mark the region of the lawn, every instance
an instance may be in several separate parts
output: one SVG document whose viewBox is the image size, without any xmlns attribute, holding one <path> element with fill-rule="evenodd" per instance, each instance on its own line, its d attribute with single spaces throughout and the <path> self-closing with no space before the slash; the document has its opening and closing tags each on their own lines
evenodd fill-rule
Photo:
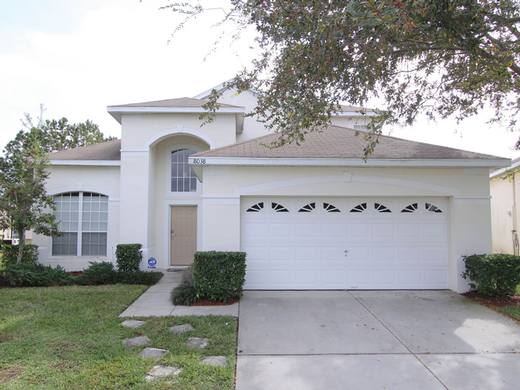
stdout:
<svg viewBox="0 0 520 390">
<path fill-rule="evenodd" d="M 146 287 L 126 285 L 107 285 L 103 286 L 83 286 L 36 288 L 0 289 L 0 388 L 15 389 L 41 388 L 54 389 L 83 388 L 117 389 L 126 388 L 151 389 L 173 388 L 186 389 L 233 389 L 236 342 L 236 320 L 230 317 L 203 317 L 147 318 L 145 326 L 134 330 L 121 327 L 118 314 L 144 291 Z M 122 345 L 122 339 L 145 334 L 152 340 L 152 347 L 168 349 L 170 353 L 164 356 L 158 363 L 138 356 L 141 348 L 125 349 Z M 145 377 L 150 368 L 156 364 L 175 365 L 183 369 L 174 380 L 160 382 L 146 383 Z M 200 364 L 201 355 L 227 355 L 229 363 L 226 368 L 211 367 Z M 202 352 L 190 349 L 184 345 L 187 338 L 192 336 L 209 338 L 209 346 Z M 190 322 L 196 330 L 184 335 L 172 335 L 167 327 L 184 322 Z"/>
</svg>

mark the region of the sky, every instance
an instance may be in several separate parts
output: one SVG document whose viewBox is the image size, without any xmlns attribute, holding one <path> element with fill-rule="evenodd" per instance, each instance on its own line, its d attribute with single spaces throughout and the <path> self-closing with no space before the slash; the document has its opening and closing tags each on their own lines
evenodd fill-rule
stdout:
<svg viewBox="0 0 520 390">
<path fill-rule="evenodd" d="M 168 1 L 150 0 L 0 0 L 0 149 L 21 129 L 21 119 L 26 112 L 35 117 L 39 116 L 41 104 L 45 107 L 43 114 L 44 119 L 68 118 L 74 122 L 93 120 L 106 135 L 120 136 L 120 126 L 106 111 L 106 106 L 111 105 L 195 95 L 224 81 L 249 64 L 255 53 L 250 47 L 255 31 L 246 31 L 236 43 L 224 37 L 213 51 L 215 40 L 223 30 L 214 24 L 223 16 L 217 6 L 226 4 L 227 0 L 211 0 L 216 9 L 207 15 L 188 24 L 171 38 L 172 34 L 181 18 L 170 11 L 158 9 Z M 411 127 L 386 128 L 385 132 L 398 137 L 511 158 L 520 157 L 520 152 L 513 147 L 520 133 L 509 131 L 499 125 L 486 125 L 488 117 L 483 114 L 458 123 L 450 119 L 433 122 L 421 118 Z"/>
</svg>

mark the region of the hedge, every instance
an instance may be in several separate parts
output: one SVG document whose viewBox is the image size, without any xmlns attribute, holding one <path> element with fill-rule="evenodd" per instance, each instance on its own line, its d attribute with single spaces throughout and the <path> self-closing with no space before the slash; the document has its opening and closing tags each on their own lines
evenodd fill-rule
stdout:
<svg viewBox="0 0 520 390">
<path fill-rule="evenodd" d="M 2 259 L 2 263 L 7 266 L 7 265 L 16 264 L 18 252 L 18 245 L 13 245 L 5 243 L 0 244 L 0 250 Z M 38 260 L 38 246 L 30 244 L 25 244 L 23 252 L 22 257 L 21 263 L 26 264 L 36 264 Z"/>
<path fill-rule="evenodd" d="M 117 266 L 118 270 L 124 272 L 134 272 L 139 271 L 141 260 L 142 262 L 141 244 L 118 244 L 116 248 L 116 252 Z"/>
<path fill-rule="evenodd" d="M 472 255 L 464 258 L 466 269 L 462 276 L 470 282 L 470 287 L 482 296 L 493 297 L 506 297 L 514 295 L 517 285 L 520 284 L 520 256 L 516 256 L 507 254 L 484 254 L 480 255 Z"/>
<path fill-rule="evenodd" d="M 224 252 L 211 251 L 207 252 L 196 252 L 194 256 L 194 262 L 192 267 L 193 279 L 193 285 L 198 299 L 206 299 L 214 301 L 226 302 L 238 298 L 242 295 L 243 286 L 245 278 L 246 264 L 246 254 L 243 252 Z"/>
</svg>

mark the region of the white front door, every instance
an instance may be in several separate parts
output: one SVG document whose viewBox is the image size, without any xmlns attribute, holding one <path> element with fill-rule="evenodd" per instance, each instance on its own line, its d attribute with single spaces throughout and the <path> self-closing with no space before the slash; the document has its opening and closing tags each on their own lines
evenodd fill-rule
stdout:
<svg viewBox="0 0 520 390">
<path fill-rule="evenodd" d="M 242 250 L 247 253 L 246 289 L 434 289 L 447 288 L 448 232 L 447 200 L 443 198 L 277 198 L 262 197 L 242 199 L 241 240 Z"/>
</svg>

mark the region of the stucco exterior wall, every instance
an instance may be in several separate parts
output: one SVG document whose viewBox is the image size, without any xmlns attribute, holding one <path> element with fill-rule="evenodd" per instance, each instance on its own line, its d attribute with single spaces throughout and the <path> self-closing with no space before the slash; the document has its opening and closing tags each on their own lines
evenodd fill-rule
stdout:
<svg viewBox="0 0 520 390">
<path fill-rule="evenodd" d="M 95 192 L 108 196 L 108 218 L 107 257 L 87 256 L 52 256 L 52 238 L 43 235 L 33 234 L 32 243 L 39 246 L 39 259 L 41 263 L 54 266 L 60 265 L 69 271 L 81 270 L 88 266 L 89 262 L 96 261 L 110 261 L 115 262 L 115 251 L 119 238 L 120 205 L 119 176 L 119 167 L 115 166 L 51 166 L 46 188 L 49 195 L 54 195 L 66 192 Z"/>
<path fill-rule="evenodd" d="M 520 177 L 518 172 L 512 174 L 495 177 L 490 180 L 491 202 L 493 252 L 514 254 L 514 249 L 513 240 L 514 234 L 513 230 L 518 230 L 517 222 L 520 218 L 518 207 L 520 200 L 520 185 L 519 183 Z"/>
<path fill-rule="evenodd" d="M 463 270 L 462 256 L 477 253 L 490 252 L 491 246 L 489 186 L 487 169 L 396 168 L 272 167 L 208 166 L 203 169 L 204 192 L 203 205 L 203 250 L 240 250 L 240 198 L 244 196 L 412 196 L 442 196 L 448 198 L 450 218 L 450 288 L 456 291 L 467 291 L 467 282 L 460 277 Z"/>
</svg>

